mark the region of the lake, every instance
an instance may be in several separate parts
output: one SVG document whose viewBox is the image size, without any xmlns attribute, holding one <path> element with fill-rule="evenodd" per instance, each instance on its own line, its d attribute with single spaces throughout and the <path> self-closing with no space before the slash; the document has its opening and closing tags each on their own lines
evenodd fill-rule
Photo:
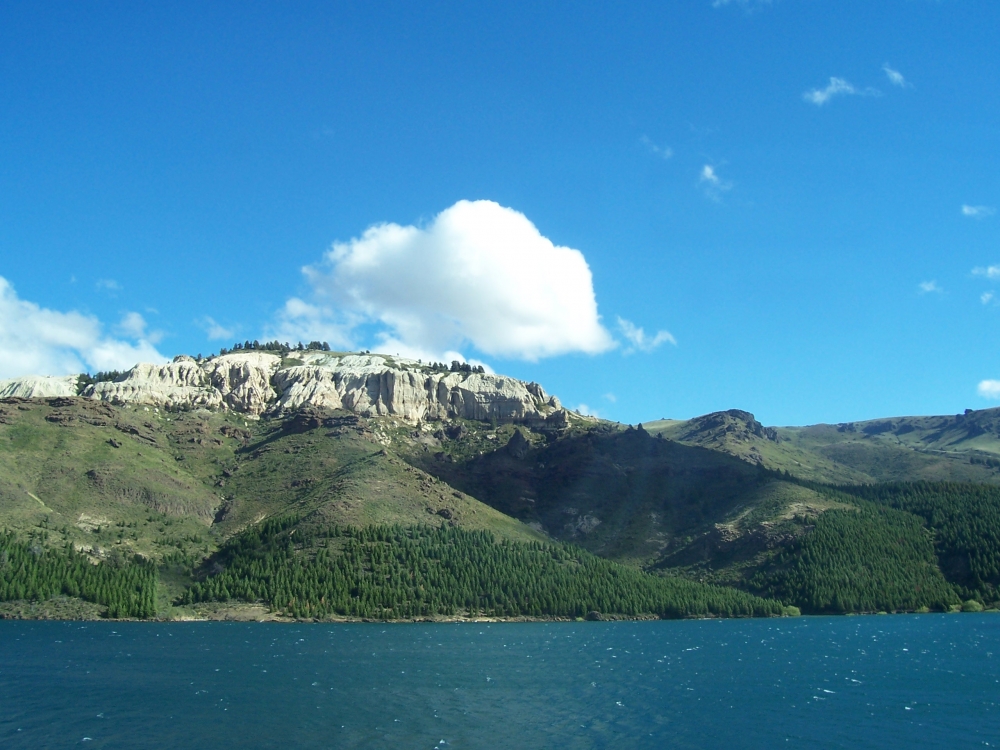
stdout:
<svg viewBox="0 0 1000 750">
<path fill-rule="evenodd" d="M 352 624 L 37 622 L 0 621 L 0 745 L 7 748 L 84 746 L 88 748 L 261 747 L 510 748 L 713 747 L 994 747 L 1000 744 L 1000 614 L 975 614 L 634 622 L 408 624 Z"/>
</svg>

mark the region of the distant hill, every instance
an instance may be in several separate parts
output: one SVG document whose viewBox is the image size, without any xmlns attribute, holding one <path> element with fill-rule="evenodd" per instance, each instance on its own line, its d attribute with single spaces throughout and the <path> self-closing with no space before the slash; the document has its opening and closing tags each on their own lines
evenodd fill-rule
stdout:
<svg viewBox="0 0 1000 750">
<path fill-rule="evenodd" d="M 951 416 L 901 417 L 827 425 L 800 427 L 764 427 L 749 413 L 737 410 L 713 413 L 685 421 L 661 420 L 645 423 L 644 429 L 682 443 L 718 450 L 744 460 L 806 479 L 830 483 L 851 483 L 926 480 L 1000 483 L 1000 407 Z"/>
</svg>

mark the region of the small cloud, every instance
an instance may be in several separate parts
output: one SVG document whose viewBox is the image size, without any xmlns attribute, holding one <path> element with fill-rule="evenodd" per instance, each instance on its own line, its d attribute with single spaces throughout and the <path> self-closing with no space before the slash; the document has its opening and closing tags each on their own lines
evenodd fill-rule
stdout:
<svg viewBox="0 0 1000 750">
<path fill-rule="evenodd" d="M 142 315 L 136 312 L 127 312 L 123 316 L 116 328 L 117 333 L 138 339 L 145 337 L 146 322 Z"/>
<path fill-rule="evenodd" d="M 616 394 L 610 392 L 605 394 L 601 397 L 612 403 L 616 403 L 617 399 Z"/>
<path fill-rule="evenodd" d="M 210 341 L 221 340 L 230 340 L 234 338 L 235 334 L 235 329 L 226 327 L 220 324 L 210 316 L 206 316 L 197 321 L 197 324 L 204 329 Z"/>
<path fill-rule="evenodd" d="M 699 185 L 701 185 L 707 197 L 716 201 L 720 200 L 722 194 L 732 189 L 733 182 L 722 179 L 718 174 L 713 166 L 705 164 L 702 169 L 699 176 Z"/>
<path fill-rule="evenodd" d="M 1000 279 L 1000 265 L 993 265 L 986 267 L 977 267 L 972 270 L 972 274 L 975 276 L 980 276 L 992 280 L 996 280 Z"/>
<path fill-rule="evenodd" d="M 939 286 L 935 280 L 921 282 L 918 286 L 920 294 L 935 293 L 942 293 L 943 289 Z"/>
<path fill-rule="evenodd" d="M 596 418 L 599 418 L 599 413 L 584 403 L 580 403 L 575 409 L 577 413 L 584 416 L 588 416 Z"/>
<path fill-rule="evenodd" d="M 667 331 L 661 330 L 651 337 L 646 335 L 643 328 L 636 326 L 631 322 L 619 316 L 617 319 L 619 330 L 629 343 L 623 354 L 631 354 L 637 351 L 651 352 L 664 343 L 668 342 L 676 346 L 676 339 Z"/>
<path fill-rule="evenodd" d="M 986 218 L 995 214 L 996 213 L 996 209 L 992 207 L 983 205 L 971 206 L 973 205 L 962 205 L 961 210 L 962 215 L 973 218 L 980 219 Z"/>
<path fill-rule="evenodd" d="M 122 286 L 114 279 L 99 279 L 95 284 L 96 289 L 100 291 L 105 292 L 113 296 L 122 290 Z"/>
<path fill-rule="evenodd" d="M 866 96 L 881 96 L 881 91 L 870 87 L 863 89 L 859 89 L 844 79 L 837 77 L 831 77 L 827 86 L 822 89 L 814 89 L 803 93 L 803 98 L 808 102 L 820 106 L 825 105 L 832 97 L 843 95 Z"/>
<path fill-rule="evenodd" d="M 660 157 L 665 160 L 669 160 L 674 154 L 672 148 L 668 147 L 662 147 L 656 144 L 644 134 L 641 139 L 642 144 L 652 153 Z"/>
<path fill-rule="evenodd" d="M 912 88 L 912 84 L 906 81 L 905 77 L 898 71 L 890 67 L 888 63 L 885 63 L 882 68 L 891 84 L 903 88 Z"/>
<path fill-rule="evenodd" d="M 987 379 L 982 381 L 978 384 L 977 391 L 981 397 L 995 400 L 1000 399 L 1000 380 Z"/>
<path fill-rule="evenodd" d="M 990 303 L 994 297 L 994 292 L 984 292 L 980 297 L 981 303 L 985 305 Z"/>
<path fill-rule="evenodd" d="M 731 5 L 740 7 L 746 11 L 751 12 L 765 6 L 770 6 L 773 0 L 712 0 L 712 8 L 719 8 Z"/>
<path fill-rule="evenodd" d="M 143 316 L 137 312 L 126 312 L 114 329 L 116 334 L 137 340 L 143 340 L 155 344 L 159 343 L 162 339 L 164 335 L 162 331 L 147 331 L 147 323 Z"/>
</svg>

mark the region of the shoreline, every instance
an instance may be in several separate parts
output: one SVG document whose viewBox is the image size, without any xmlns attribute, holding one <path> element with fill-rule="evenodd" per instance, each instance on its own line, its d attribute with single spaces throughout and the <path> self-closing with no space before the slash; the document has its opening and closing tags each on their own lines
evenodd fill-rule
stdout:
<svg viewBox="0 0 1000 750">
<path fill-rule="evenodd" d="M 723 617 L 711 615 L 664 618 L 653 614 L 636 616 L 603 614 L 599 617 L 581 618 L 558 616 L 525 616 L 503 617 L 481 616 L 471 617 L 459 616 L 424 617 L 389 619 L 350 617 L 341 617 L 321 619 L 311 618 L 294 618 L 271 613 L 222 612 L 142 619 L 136 618 L 109 618 L 98 615 L 86 617 L 67 617 L 0 612 L 0 621 L 73 622 L 104 622 L 115 623 L 130 622 L 155 624 L 228 622 L 237 623 L 328 624 L 332 625 L 351 624 L 376 624 L 391 625 L 414 624 L 462 624 L 541 623 L 631 622 L 713 620 L 798 619 L 804 617 L 872 617 L 898 615 L 946 615 L 969 614 L 960 610 L 946 611 L 932 611 L 824 613 L 759 617 Z M 998 609 L 987 609 L 972 614 L 1000 613 Z"/>
</svg>

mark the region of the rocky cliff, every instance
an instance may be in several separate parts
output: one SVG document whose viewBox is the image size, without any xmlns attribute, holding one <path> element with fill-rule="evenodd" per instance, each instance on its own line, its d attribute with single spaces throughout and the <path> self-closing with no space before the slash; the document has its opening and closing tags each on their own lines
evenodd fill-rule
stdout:
<svg viewBox="0 0 1000 750">
<path fill-rule="evenodd" d="M 31 398 L 76 396 L 77 375 L 70 376 L 29 376 L 8 380 L 0 380 L 0 398 Z"/>
<path fill-rule="evenodd" d="M 233 353 L 200 361 L 182 355 L 166 365 L 139 364 L 114 381 L 93 383 L 82 392 L 84 397 L 119 405 L 138 404 L 173 409 L 227 409 L 248 415 L 277 414 L 309 407 L 344 409 L 366 416 L 393 416 L 408 422 L 460 418 L 484 421 L 515 422 L 552 421 L 562 406 L 554 396 L 548 396 L 539 385 L 504 376 L 481 373 L 445 372 L 412 360 L 367 354 L 344 354 L 318 351 L 292 352 L 286 357 L 259 351 Z M 0 383 L 0 396 L 40 396 L 75 395 L 76 376 L 64 378 L 26 377 Z"/>
</svg>

